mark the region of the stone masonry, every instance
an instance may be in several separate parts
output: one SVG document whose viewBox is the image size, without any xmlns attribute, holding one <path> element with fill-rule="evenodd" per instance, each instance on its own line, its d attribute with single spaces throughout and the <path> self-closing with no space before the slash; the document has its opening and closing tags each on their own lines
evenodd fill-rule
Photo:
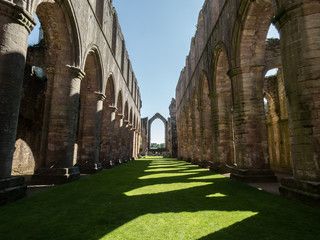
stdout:
<svg viewBox="0 0 320 240">
<path fill-rule="evenodd" d="M 280 192 L 285 196 L 300 200 L 312 205 L 320 206 L 320 43 L 320 0 L 314 0 L 206 0 L 199 15 L 196 33 L 191 42 L 190 51 L 176 87 L 178 147 L 178 158 L 196 163 L 220 172 L 230 172 L 232 177 L 248 182 L 275 181 L 274 171 L 293 175 L 289 178 L 281 180 Z M 273 22 L 280 34 L 281 39 L 266 39 L 269 28 Z M 279 68 L 276 76 L 265 78 L 266 72 L 274 68 Z"/>
<path fill-rule="evenodd" d="M 141 97 L 137 81 L 130 62 L 116 12 L 112 4 L 112 0 L 58 0 L 52 1 L 36 0 L 32 1 L 0 0 L 0 7 L 0 129 L 0 204 L 12 201 L 25 195 L 26 186 L 22 175 L 32 175 L 33 182 L 50 184 L 60 184 L 78 179 L 81 173 L 90 174 L 136 158 L 139 150 Z M 43 38 L 37 45 L 27 46 L 28 35 L 36 24 L 34 17 L 36 13 L 43 29 Z"/>
</svg>

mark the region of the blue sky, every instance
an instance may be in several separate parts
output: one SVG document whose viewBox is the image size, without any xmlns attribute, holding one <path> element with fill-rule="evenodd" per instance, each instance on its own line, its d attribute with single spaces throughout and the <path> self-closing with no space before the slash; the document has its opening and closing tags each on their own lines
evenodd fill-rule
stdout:
<svg viewBox="0 0 320 240">
<path fill-rule="evenodd" d="M 112 0 L 117 11 L 120 24 L 125 38 L 126 44 L 133 67 L 136 76 L 139 84 L 143 105 L 140 116 L 152 118 L 154 114 L 158 112 L 166 118 L 169 118 L 169 106 L 173 97 L 175 97 L 175 88 L 180 75 L 180 72 L 185 65 L 186 56 L 189 54 L 191 39 L 195 35 L 198 15 L 205 0 L 118 0 Z M 152 125 L 152 137 L 151 142 L 155 142 L 159 143 L 164 142 L 164 127 L 162 121 L 156 119 Z"/>
</svg>

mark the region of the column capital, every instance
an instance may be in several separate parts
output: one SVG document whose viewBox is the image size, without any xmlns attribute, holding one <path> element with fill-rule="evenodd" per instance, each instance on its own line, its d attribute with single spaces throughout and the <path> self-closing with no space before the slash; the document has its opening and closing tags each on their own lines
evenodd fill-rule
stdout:
<svg viewBox="0 0 320 240">
<path fill-rule="evenodd" d="M 229 70 L 227 73 L 227 75 L 231 78 L 233 78 L 235 76 L 246 73 L 257 72 L 262 72 L 264 70 L 265 66 L 263 65 L 253 65 L 249 66 L 239 66 Z"/>
<path fill-rule="evenodd" d="M 47 73 L 56 74 L 56 73 L 63 74 L 67 73 L 72 74 L 74 78 L 77 78 L 81 80 L 84 78 L 85 74 L 80 68 L 68 65 L 60 65 L 56 66 L 46 66 L 45 68 Z"/>
<path fill-rule="evenodd" d="M 36 22 L 29 12 L 28 12 L 24 9 L 22 7 L 10 2 L 6 1 L 0 1 L 0 14 L 8 17 L 15 21 L 19 24 L 25 27 L 29 33 L 30 33 L 36 24 Z"/>
<path fill-rule="evenodd" d="M 123 119 L 124 117 L 125 116 L 121 113 L 118 113 L 117 116 L 119 119 Z"/>
<path fill-rule="evenodd" d="M 103 93 L 95 91 L 94 93 L 98 98 L 98 100 L 103 101 L 107 98 L 106 97 Z"/>
<path fill-rule="evenodd" d="M 111 112 L 115 112 L 114 113 L 118 111 L 116 110 L 118 110 L 116 106 L 110 105 L 109 106 L 109 110 L 110 108 Z"/>
</svg>

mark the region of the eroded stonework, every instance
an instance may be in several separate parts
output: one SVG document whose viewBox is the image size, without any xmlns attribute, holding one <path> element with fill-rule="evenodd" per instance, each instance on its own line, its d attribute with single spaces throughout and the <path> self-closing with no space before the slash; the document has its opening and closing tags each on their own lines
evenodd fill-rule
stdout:
<svg viewBox="0 0 320 240">
<path fill-rule="evenodd" d="M 285 195 L 320 207 L 320 117 L 319 113 L 320 109 L 320 45 L 318 40 L 320 36 L 320 4 L 318 0 L 303 1 L 281 0 L 277 1 L 269 0 L 254 1 L 246 0 L 220 0 L 222 1 L 206 0 L 199 15 L 196 33 L 191 42 L 190 52 L 186 59 L 186 65 L 182 71 L 176 89 L 178 145 L 178 158 L 193 162 L 220 172 L 231 172 L 232 177 L 245 181 L 275 181 L 273 171 L 291 175 L 291 179 L 282 179 L 280 191 Z M 268 29 L 273 22 L 280 33 L 281 39 L 267 39 Z M 266 73 L 272 68 L 279 68 L 276 76 L 265 78 Z"/>
<path fill-rule="evenodd" d="M 137 157 L 139 151 L 141 98 L 137 80 L 134 74 L 114 7 L 111 0 L 99 1 L 94 0 L 42 1 L 12 1 L 0 0 L 1 47 L 0 59 L 0 179 L 3 183 L 0 188 L 1 204 L 24 196 L 25 185 L 22 179 L 13 175 L 33 175 L 33 181 L 40 183 L 58 184 L 79 179 L 80 172 L 89 174 L 99 172 L 103 168 L 108 168 L 132 160 Z M 27 46 L 28 36 L 35 24 L 34 15 L 37 14 L 41 25 L 43 37 L 37 45 Z"/>
</svg>

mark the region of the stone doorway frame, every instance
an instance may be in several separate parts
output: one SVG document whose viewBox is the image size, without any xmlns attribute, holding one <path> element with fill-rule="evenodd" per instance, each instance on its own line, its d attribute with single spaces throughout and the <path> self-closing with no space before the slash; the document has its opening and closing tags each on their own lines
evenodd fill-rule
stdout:
<svg viewBox="0 0 320 240">
<path fill-rule="evenodd" d="M 168 146 L 168 141 L 167 137 L 168 123 L 166 119 L 159 113 L 156 113 L 148 122 L 148 150 L 152 149 L 151 148 L 151 126 L 154 120 L 159 119 L 164 123 L 165 129 L 164 136 L 165 134 L 165 147 L 167 150 Z"/>
</svg>

